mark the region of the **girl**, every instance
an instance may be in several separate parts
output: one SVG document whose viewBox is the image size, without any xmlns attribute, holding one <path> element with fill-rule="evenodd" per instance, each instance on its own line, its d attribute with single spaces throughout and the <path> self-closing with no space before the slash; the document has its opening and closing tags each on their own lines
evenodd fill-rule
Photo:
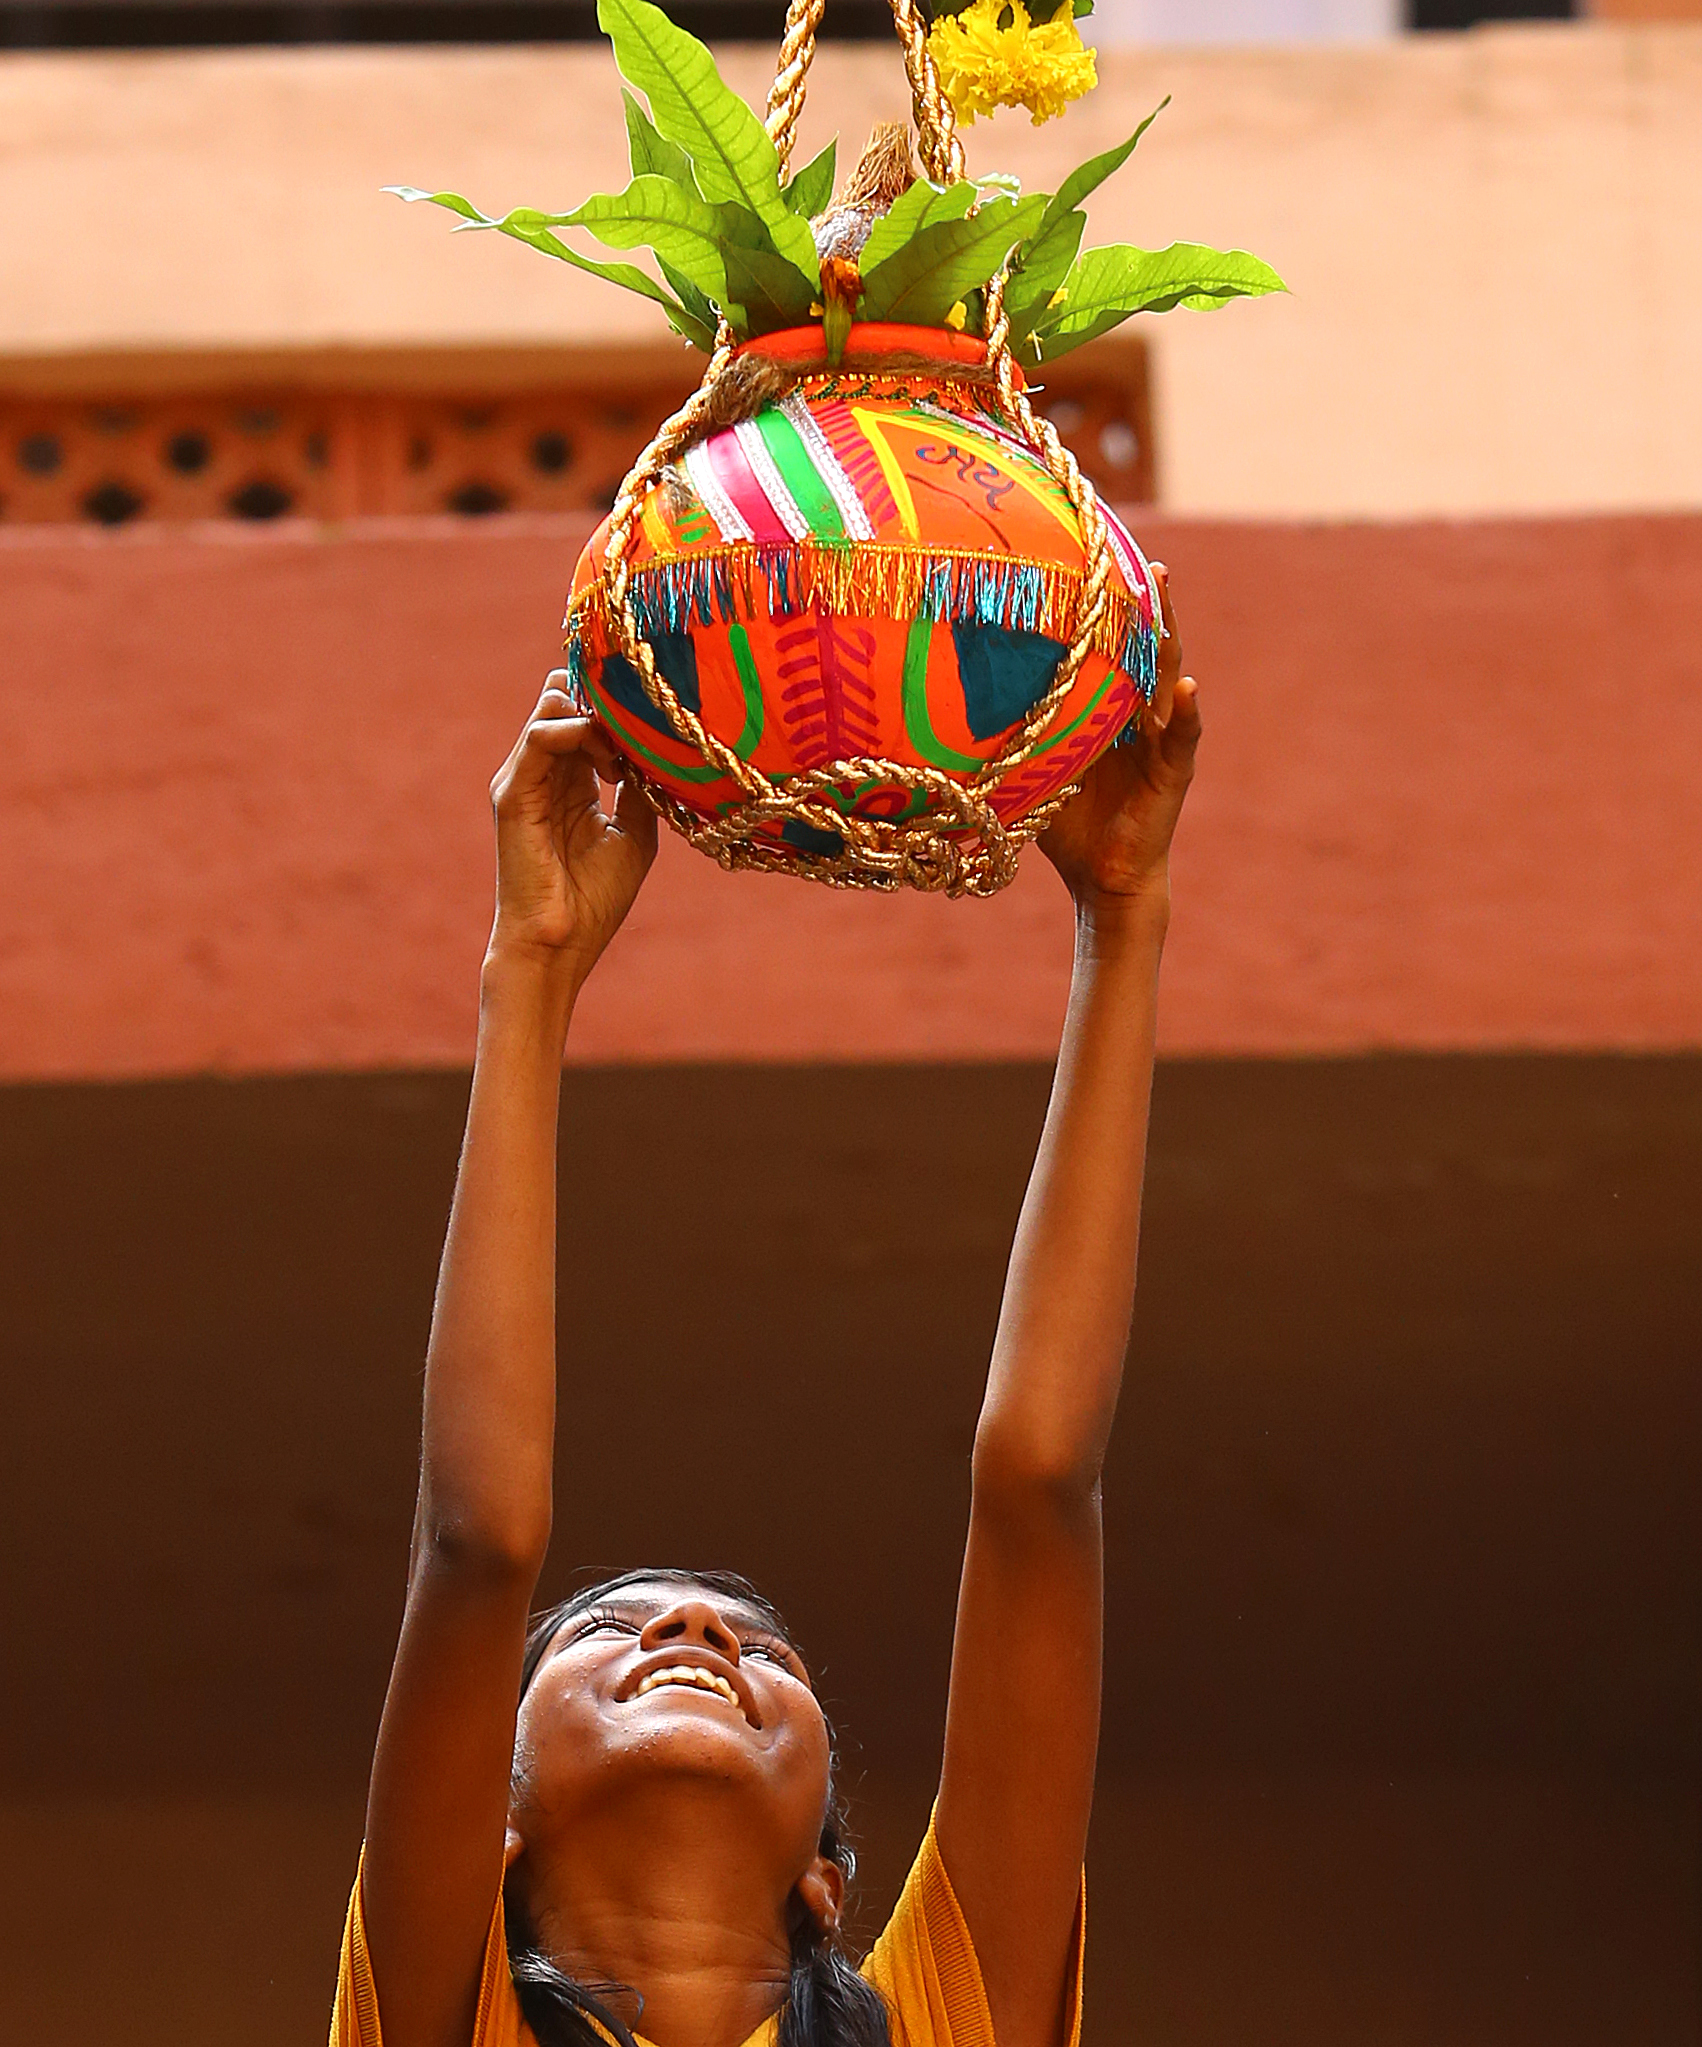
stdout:
<svg viewBox="0 0 1702 2047">
<path fill-rule="evenodd" d="M 1041 841 L 1076 902 L 1075 967 L 1051 1103 L 1016 1236 L 973 1457 L 973 1501 L 959 1594 L 941 1777 L 933 1820 L 892 1921 L 858 1970 L 838 1935 L 851 1865 L 833 1792 L 831 1732 L 780 1617 L 739 1578 L 674 1570 L 634 1572 L 527 1623 L 550 1535 L 555 1416 L 556 1137 L 562 1051 L 579 989 L 628 910 L 655 854 L 657 822 L 595 726 L 575 716 L 555 674 L 493 787 L 499 873 L 467 1130 L 437 1295 L 425 1377 L 422 1468 L 404 1619 L 373 1764 L 362 1862 L 349 1909 L 331 2035 L 340 2047 L 744 2047 L 1074 2047 L 1079 2027 L 1082 1876 L 1100 1713 L 1101 1555 L 1099 1483 L 1130 1323 L 1170 844 L 1199 739 L 1194 684 L 1182 678 L 1167 589 L 1159 691 L 1141 737 L 1108 753 Z"/>
</svg>

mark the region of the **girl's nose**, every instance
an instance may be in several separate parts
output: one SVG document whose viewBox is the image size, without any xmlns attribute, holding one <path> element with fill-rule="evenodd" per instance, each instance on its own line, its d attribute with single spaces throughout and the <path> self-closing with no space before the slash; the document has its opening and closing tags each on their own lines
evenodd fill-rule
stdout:
<svg viewBox="0 0 1702 2047">
<path fill-rule="evenodd" d="M 737 1634 L 728 1626 L 714 1607 L 700 1597 L 682 1600 L 654 1617 L 640 1633 L 640 1649 L 648 1651 L 674 1644 L 689 1643 L 707 1647 L 728 1662 L 736 1665 L 741 1660 Z"/>
</svg>

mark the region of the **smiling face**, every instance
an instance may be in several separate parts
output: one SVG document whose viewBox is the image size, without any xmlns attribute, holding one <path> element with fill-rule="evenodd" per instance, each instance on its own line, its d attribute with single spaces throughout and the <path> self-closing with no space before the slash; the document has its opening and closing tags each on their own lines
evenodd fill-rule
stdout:
<svg viewBox="0 0 1702 2047">
<path fill-rule="evenodd" d="M 706 1852 L 736 1855 L 789 1891 L 815 1866 L 828 1798 L 831 1758 L 829 1730 L 802 1661 L 761 1608 L 703 1582 L 656 1578 L 621 1583 L 583 1610 L 569 1612 L 544 1651 L 522 1701 L 517 1736 L 513 1823 L 529 1854 L 569 1853 L 615 1830 L 704 1826 Z"/>
</svg>

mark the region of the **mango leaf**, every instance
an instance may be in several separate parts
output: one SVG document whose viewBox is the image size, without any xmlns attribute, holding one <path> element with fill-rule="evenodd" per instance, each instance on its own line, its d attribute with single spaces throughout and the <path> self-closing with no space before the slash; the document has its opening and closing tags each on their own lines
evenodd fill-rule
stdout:
<svg viewBox="0 0 1702 2047">
<path fill-rule="evenodd" d="M 1005 300 L 1012 347 L 1024 339 L 1046 314 L 1052 298 L 1074 263 L 1087 222 L 1086 214 L 1076 209 L 1057 217 L 1049 226 L 1046 216 L 1015 258 Z"/>
<path fill-rule="evenodd" d="M 782 199 L 790 212 L 806 220 L 826 210 L 832 198 L 836 171 L 836 139 L 799 171 L 782 189 Z"/>
<path fill-rule="evenodd" d="M 694 345 L 711 352 L 716 339 L 716 325 L 712 306 L 705 321 L 694 307 L 660 286 L 643 271 L 630 264 L 598 262 L 580 255 L 524 209 L 501 220 L 490 219 L 457 195 L 424 193 L 413 188 L 386 188 L 407 199 L 428 198 L 463 215 L 465 227 L 502 232 L 555 259 L 631 291 L 662 307 L 672 327 Z"/>
<path fill-rule="evenodd" d="M 598 23 L 611 40 L 620 71 L 628 82 L 646 94 L 655 128 L 689 155 L 698 189 L 707 202 L 735 202 L 749 209 L 769 227 L 775 248 L 809 276 L 818 276 L 813 241 L 807 222 L 788 210 L 779 190 L 777 154 L 759 119 L 720 77 L 709 50 L 648 0 L 598 0 Z"/>
<path fill-rule="evenodd" d="M 1058 217 L 1079 206 L 1095 190 L 1117 171 L 1133 152 L 1146 132 L 1171 102 L 1168 94 L 1124 142 L 1079 166 L 1065 178 L 1052 200 L 1041 231 Z"/>
<path fill-rule="evenodd" d="M 706 354 L 713 354 L 718 338 L 718 329 L 714 324 L 706 325 L 699 321 L 680 304 L 665 309 L 670 327 L 684 339 Z"/>
<path fill-rule="evenodd" d="M 698 344 L 712 350 L 717 329 L 717 310 L 713 302 L 688 278 L 658 255 L 657 263 L 664 280 L 674 292 L 697 329 L 710 338 Z M 695 340 L 695 333 L 687 337 Z"/>
<path fill-rule="evenodd" d="M 750 334 L 809 324 L 816 289 L 791 262 L 767 248 L 748 246 L 729 238 L 722 249 L 730 316 L 741 311 L 744 318 L 733 322 Z"/>
<path fill-rule="evenodd" d="M 1147 251 L 1124 244 L 1088 249 L 1065 279 L 1064 302 L 1044 313 L 1025 348 L 1023 360 L 1049 360 L 1100 335 L 1137 312 L 1161 312 L 1180 306 L 1214 310 L 1231 299 L 1287 290 L 1276 271 L 1246 251 L 1221 251 L 1201 245 L 1177 243 L 1162 251 Z"/>
<path fill-rule="evenodd" d="M 1050 200 L 1034 236 L 1016 253 L 1006 297 L 1013 345 L 1027 336 L 1063 280 L 1077 252 L 1087 219 L 1079 210 L 1083 201 L 1128 160 L 1144 134 L 1170 102 L 1168 95 L 1123 143 L 1077 167 L 1068 175 Z"/>
<path fill-rule="evenodd" d="M 625 111 L 632 176 L 655 175 L 667 177 L 690 191 L 697 190 L 690 159 L 684 150 L 660 135 L 642 105 L 623 87 L 622 95 Z"/>
<path fill-rule="evenodd" d="M 406 203 L 426 201 L 446 208 L 481 226 L 492 226 L 496 224 L 461 195 L 445 191 L 433 192 L 405 185 L 381 187 L 383 193 L 399 197 Z"/>
<path fill-rule="evenodd" d="M 876 219 L 858 260 L 864 278 L 924 230 L 942 221 L 960 219 L 968 214 L 977 197 L 976 185 L 964 179 L 942 189 L 919 177 L 902 193 L 885 214 Z"/>
<path fill-rule="evenodd" d="M 988 200 L 971 216 L 934 221 L 873 268 L 863 271 L 865 293 L 858 310 L 861 319 L 901 321 L 924 325 L 942 325 L 953 306 L 994 275 L 1014 245 L 1036 225 L 1047 203 L 1042 193 L 1014 203 L 1003 199 Z"/>
<path fill-rule="evenodd" d="M 723 216 L 728 209 L 713 205 L 667 178 L 648 174 L 636 177 L 623 193 L 594 195 L 567 216 L 539 216 L 537 224 L 545 226 L 583 226 L 606 245 L 621 250 L 646 244 L 676 267 L 710 298 L 725 300 L 726 282 L 722 252 L 729 224 Z"/>
</svg>

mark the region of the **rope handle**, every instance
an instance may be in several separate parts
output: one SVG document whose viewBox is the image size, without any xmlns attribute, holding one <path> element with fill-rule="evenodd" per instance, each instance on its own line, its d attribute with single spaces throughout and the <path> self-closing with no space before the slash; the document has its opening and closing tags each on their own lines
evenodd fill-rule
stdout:
<svg viewBox="0 0 1702 2047">
<path fill-rule="evenodd" d="M 649 802 L 682 835 L 725 866 L 798 871 L 783 847 L 754 839 L 759 828 L 794 819 L 840 838 L 844 851 L 801 870 L 833 886 L 913 887 L 986 896 L 1009 883 L 1021 850 L 1079 790 L 1075 780 L 1007 827 L 991 800 L 1000 780 L 1032 757 L 1073 688 L 1106 611 L 1112 555 L 1098 496 L 1050 422 L 1034 412 L 1019 380 L 1005 304 L 1008 266 L 990 280 L 985 293 L 986 362 L 995 379 L 999 403 L 1069 500 L 1080 521 L 1085 563 L 1073 634 L 1050 684 L 998 753 L 962 783 L 934 768 L 871 760 L 840 761 L 790 778 L 781 788 L 706 727 L 663 675 L 630 602 L 631 550 L 646 496 L 670 465 L 708 429 L 737 345 L 725 317 L 719 321 L 714 350 L 698 391 L 661 427 L 625 479 L 611 512 L 600 581 L 605 616 L 621 653 L 635 668 L 645 694 L 692 745 L 738 789 L 742 802 L 718 819 L 702 818 L 641 775 L 637 782 Z M 916 0 L 889 0 L 911 90 L 922 166 L 936 185 L 961 180 L 967 166 L 953 108 L 940 83 Z M 826 0 L 791 0 L 764 123 L 786 175 Z M 834 800 L 846 778 L 892 780 L 926 798 L 965 835 L 845 814 Z"/>
<path fill-rule="evenodd" d="M 922 165 L 932 182 L 947 185 L 965 176 L 966 160 L 951 102 L 940 85 L 937 69 L 927 46 L 928 29 L 914 0 L 889 0 L 910 86 Z M 768 96 L 765 127 L 778 155 L 781 177 L 787 174 L 826 0 L 790 0 L 775 77 Z"/>
</svg>

